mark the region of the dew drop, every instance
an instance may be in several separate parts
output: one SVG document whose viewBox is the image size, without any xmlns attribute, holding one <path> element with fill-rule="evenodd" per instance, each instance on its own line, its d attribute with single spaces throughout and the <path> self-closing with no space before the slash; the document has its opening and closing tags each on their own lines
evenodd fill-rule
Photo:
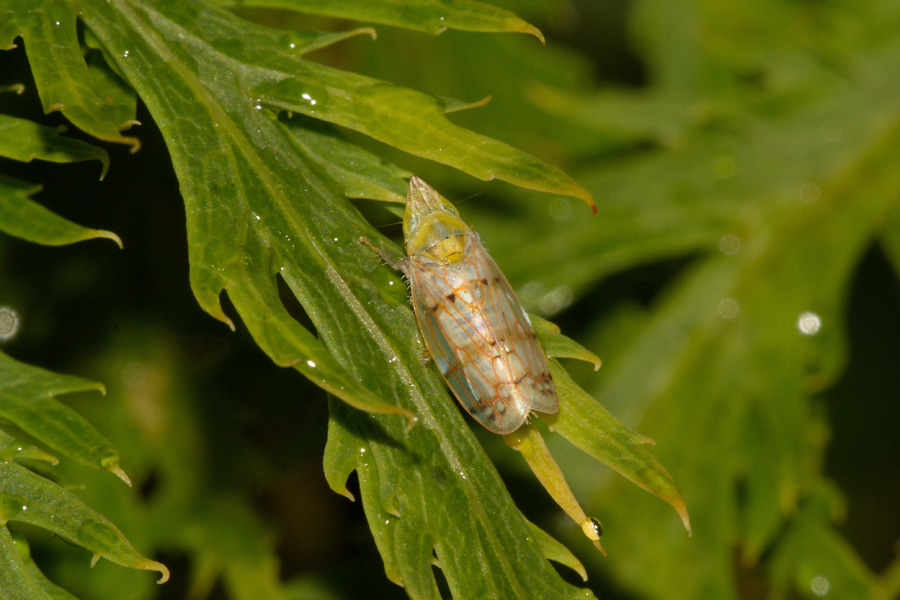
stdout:
<svg viewBox="0 0 900 600">
<path fill-rule="evenodd" d="M 20 324 L 20 319 L 18 313 L 14 310 L 8 307 L 0 306 L 0 341 L 5 341 L 13 338 L 19 330 Z"/>
<path fill-rule="evenodd" d="M 798 317 L 797 326 L 799 331 L 804 335 L 810 336 L 815 335 L 820 331 L 822 325 L 821 318 L 815 313 L 808 311 L 803 313 Z"/>
<path fill-rule="evenodd" d="M 811 579 L 810 587 L 811 591 L 817 596 L 821 597 L 827 595 L 830 590 L 830 582 L 826 577 L 819 575 Z"/>
<path fill-rule="evenodd" d="M 741 245 L 741 239 L 732 234 L 726 234 L 721 236 L 718 242 L 718 247 L 719 251 L 728 256 L 736 255 L 740 251 Z"/>
<path fill-rule="evenodd" d="M 557 198 L 551 202 L 549 206 L 549 210 L 551 217 L 557 221 L 565 221 L 569 219 L 572 213 L 572 205 L 566 198 Z"/>
<path fill-rule="evenodd" d="M 597 519 L 593 517 L 588 517 L 581 525 L 583 532 L 590 540 L 595 541 L 599 540 L 603 533 L 602 523 Z"/>
<path fill-rule="evenodd" d="M 738 316 L 740 309 L 738 302 L 734 299 L 729 297 L 721 300 L 717 307 L 717 312 L 722 319 L 729 320 L 733 319 Z"/>
</svg>

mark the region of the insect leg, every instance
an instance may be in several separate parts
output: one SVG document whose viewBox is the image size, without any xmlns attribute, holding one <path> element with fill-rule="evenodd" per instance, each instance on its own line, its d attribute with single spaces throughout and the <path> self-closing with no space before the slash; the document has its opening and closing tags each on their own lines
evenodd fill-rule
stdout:
<svg viewBox="0 0 900 600">
<path fill-rule="evenodd" d="M 381 257 L 383 261 L 391 267 L 402 272 L 402 273 L 407 276 L 406 259 L 403 257 L 382 249 L 376 246 L 365 236 L 361 236 L 358 240 L 358 243 L 363 244 L 367 246 Z"/>
</svg>

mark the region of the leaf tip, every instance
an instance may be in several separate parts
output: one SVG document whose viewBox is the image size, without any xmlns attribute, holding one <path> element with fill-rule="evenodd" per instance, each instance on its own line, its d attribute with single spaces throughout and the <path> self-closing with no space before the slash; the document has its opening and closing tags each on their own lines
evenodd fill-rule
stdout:
<svg viewBox="0 0 900 600">
<path fill-rule="evenodd" d="M 601 522 L 597 519 L 593 517 L 589 517 L 581 523 L 582 532 L 593 542 L 599 542 L 601 535 L 602 537 L 603 530 Z"/>
<path fill-rule="evenodd" d="M 480 100 L 474 101 L 461 106 L 456 110 L 471 109 L 483 107 L 492 102 L 493 96 L 489 94 Z"/>
<path fill-rule="evenodd" d="M 479 100 L 471 102 L 466 102 L 449 99 L 442 99 L 443 103 L 443 110 L 445 114 L 465 110 L 483 107 L 492 101 L 492 95 L 488 95 Z"/>
<path fill-rule="evenodd" d="M 346 486 L 342 486 L 336 487 L 332 486 L 332 490 L 336 493 L 347 498 L 352 502 L 356 501 L 354 494 L 347 489 Z"/>
<path fill-rule="evenodd" d="M 156 583 L 159 585 L 166 583 L 170 577 L 170 573 L 167 567 L 161 563 L 154 561 L 148 561 L 148 565 L 147 569 L 156 571 L 160 573 L 160 576 Z"/>
<path fill-rule="evenodd" d="M 106 469 L 118 477 L 123 481 L 130 487 L 134 487 L 130 479 L 126 473 L 121 467 L 117 461 L 106 466 Z"/>
<path fill-rule="evenodd" d="M 364 28 L 360 28 L 351 32 L 355 35 L 362 35 L 366 34 L 370 35 L 372 40 L 377 40 L 377 32 L 375 28 L 369 27 Z"/>
<path fill-rule="evenodd" d="M 116 234 L 112 232 L 104 230 L 95 230 L 95 237 L 100 238 L 104 238 L 109 239 L 116 243 L 120 250 L 124 248 L 123 243 L 120 237 Z M 105 388 L 103 392 L 105 396 Z"/>
<path fill-rule="evenodd" d="M 205 311 L 214 318 L 226 324 L 232 332 L 237 331 L 234 322 L 227 316 L 223 310 L 220 302 L 212 301 L 208 303 L 200 302 Z M 291 361 L 291 363 L 286 365 L 279 365 L 282 366 L 291 366 L 297 361 Z"/>
<path fill-rule="evenodd" d="M 166 583 L 170 578 L 170 571 L 165 565 L 159 562 L 142 557 L 140 561 L 127 565 L 137 569 L 154 571 L 158 572 L 160 575 L 156 582 L 159 585 Z M 99 555 L 95 554 L 94 563 L 99 559 Z"/>
<path fill-rule="evenodd" d="M 582 357 L 578 357 L 585 361 L 591 363 L 595 372 L 601 368 L 602 364 L 602 359 L 596 354 L 585 349 Z"/>
<path fill-rule="evenodd" d="M 27 87 L 21 83 L 16 83 L 4 86 L 0 86 L 0 92 L 11 92 L 17 95 L 22 95 Z M 11 48 L 6 48 L 9 49 L 15 48 L 14 44 Z"/>
<path fill-rule="evenodd" d="M 565 193 L 572 196 L 583 200 L 588 206 L 591 209 L 592 215 L 597 215 L 598 209 L 594 201 L 593 196 L 588 190 L 573 180 L 571 180 L 568 189 Z"/>
<path fill-rule="evenodd" d="M 136 119 L 129 119 L 118 125 L 118 131 L 125 131 L 129 129 L 133 126 L 140 126 L 143 124 Z"/>
<path fill-rule="evenodd" d="M 546 41 L 544 36 L 540 30 L 532 25 L 528 24 L 526 28 L 522 31 L 532 35 L 540 41 L 542 45 L 546 46 Z"/>
<path fill-rule="evenodd" d="M 585 535 L 601 553 L 606 558 L 607 553 L 600 541 L 603 531 L 602 525 L 599 520 L 593 517 L 587 517 L 581 524 L 582 531 Z"/>
<path fill-rule="evenodd" d="M 130 145 L 129 152 L 131 154 L 135 154 L 139 151 L 141 147 L 141 143 L 139 139 L 135 137 L 122 136 L 122 141 L 125 143 Z"/>
<path fill-rule="evenodd" d="M 679 504 L 674 506 L 675 509 L 680 518 L 687 533 L 689 537 L 692 537 L 692 529 L 688 512 L 683 500 L 679 497 Z"/>
<path fill-rule="evenodd" d="M 99 159 L 101 162 L 102 167 L 101 172 L 99 179 L 101 181 L 103 181 L 108 172 L 110 165 L 110 161 L 108 153 L 104 150 L 102 154 Z"/>
<path fill-rule="evenodd" d="M 686 504 L 680 492 L 673 484 L 673 488 L 672 493 L 664 495 L 662 494 L 655 494 L 659 497 L 671 505 L 675 510 L 682 522 L 683 526 L 689 537 L 692 537 L 692 529 Z"/>
</svg>

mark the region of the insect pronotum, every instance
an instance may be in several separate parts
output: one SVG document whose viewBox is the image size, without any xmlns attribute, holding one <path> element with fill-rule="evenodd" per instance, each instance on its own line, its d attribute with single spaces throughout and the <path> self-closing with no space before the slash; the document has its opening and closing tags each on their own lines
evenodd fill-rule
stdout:
<svg viewBox="0 0 900 600">
<path fill-rule="evenodd" d="M 479 235 L 462 221 L 456 208 L 422 180 L 414 176 L 410 180 L 403 228 L 407 258 L 393 267 L 403 270 L 409 281 L 415 313 L 429 352 L 460 403 L 484 427 L 497 434 L 508 434 L 519 428 L 528 418 L 530 412 L 556 413 L 559 405 L 556 389 L 544 354 L 531 323 L 509 282 L 481 243 Z"/>
</svg>

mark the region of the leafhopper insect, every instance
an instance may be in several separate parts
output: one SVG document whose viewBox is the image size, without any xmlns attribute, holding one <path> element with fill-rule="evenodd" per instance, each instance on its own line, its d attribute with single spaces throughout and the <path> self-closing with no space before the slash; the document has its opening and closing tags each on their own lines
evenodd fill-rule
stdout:
<svg viewBox="0 0 900 600">
<path fill-rule="evenodd" d="M 557 413 L 559 405 L 556 389 L 544 354 L 531 323 L 509 282 L 481 243 L 480 236 L 462 221 L 456 208 L 425 182 L 414 176 L 410 179 L 403 228 L 407 258 L 394 266 L 402 271 L 409 281 L 412 301 L 418 323 L 430 354 L 456 397 L 469 414 L 490 431 L 503 435 L 516 431 L 528 418 L 530 412 Z"/>
</svg>

